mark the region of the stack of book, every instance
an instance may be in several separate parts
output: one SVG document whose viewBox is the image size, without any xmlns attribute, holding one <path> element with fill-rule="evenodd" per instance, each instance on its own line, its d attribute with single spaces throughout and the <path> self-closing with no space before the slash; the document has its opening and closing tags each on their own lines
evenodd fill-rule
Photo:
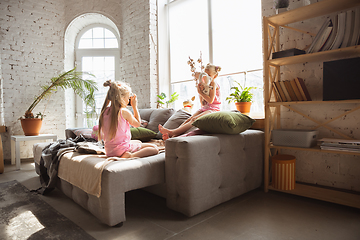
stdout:
<svg viewBox="0 0 360 240">
<path fill-rule="evenodd" d="M 353 152 L 360 152 L 360 140 L 356 140 L 336 139 L 328 138 L 324 138 L 319 140 L 320 144 L 320 148 L 326 150 L 344 151 Z"/>
<path fill-rule="evenodd" d="M 279 102 L 301 101 L 311 101 L 311 99 L 310 95 L 302 78 L 295 78 L 297 79 L 281 81 L 277 82 L 273 82 L 273 87 L 275 94 L 276 100 Z"/>
<path fill-rule="evenodd" d="M 306 52 L 311 53 L 329 50 L 348 47 L 360 44 L 360 7 L 355 8 L 355 9 L 340 13 L 332 17 L 327 18 L 317 34 L 309 47 Z"/>
</svg>

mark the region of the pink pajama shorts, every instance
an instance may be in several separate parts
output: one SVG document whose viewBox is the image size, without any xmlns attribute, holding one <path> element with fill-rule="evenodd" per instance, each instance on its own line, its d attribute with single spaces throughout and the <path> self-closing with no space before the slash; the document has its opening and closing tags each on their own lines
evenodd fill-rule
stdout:
<svg viewBox="0 0 360 240">
<path fill-rule="evenodd" d="M 141 144 L 143 143 L 139 140 L 131 140 L 130 142 L 130 146 L 127 151 L 133 153 L 139 151 L 141 148 Z"/>
<path fill-rule="evenodd" d="M 123 146 L 121 145 L 117 145 L 114 147 L 106 147 L 105 145 L 105 151 L 107 156 L 110 157 L 120 157 L 126 152 L 134 153 L 135 152 L 140 150 L 142 142 L 138 140 L 131 140 L 128 147 Z"/>
</svg>

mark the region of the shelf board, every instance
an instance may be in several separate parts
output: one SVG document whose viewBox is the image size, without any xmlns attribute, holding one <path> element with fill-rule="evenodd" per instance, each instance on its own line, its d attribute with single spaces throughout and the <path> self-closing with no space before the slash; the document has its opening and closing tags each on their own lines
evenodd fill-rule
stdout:
<svg viewBox="0 0 360 240">
<path fill-rule="evenodd" d="M 343 59 L 343 58 L 347 58 L 360 57 L 360 45 L 355 45 L 357 46 L 350 46 L 350 47 L 331 50 L 306 54 L 298 55 L 289 57 L 279 58 L 268 60 L 268 64 L 274 66 L 278 66 L 294 64 L 300 63 L 311 62 L 327 61 Z"/>
<path fill-rule="evenodd" d="M 326 188 L 298 183 L 295 184 L 295 189 L 291 190 L 280 190 L 276 189 L 269 185 L 269 190 L 273 190 L 296 195 L 312 198 L 320 200 L 348 206 L 358 208 L 360 208 L 360 195 L 358 194 L 340 191 Z"/>
<path fill-rule="evenodd" d="M 286 25 L 292 23 L 301 21 L 325 15 L 355 7 L 360 5 L 360 2 L 357 0 L 323 0 L 323 1 L 315 3 L 302 7 L 295 9 L 279 14 L 269 17 L 268 20 L 272 23 L 276 25 Z"/>
<path fill-rule="evenodd" d="M 275 106 L 290 105 L 307 104 L 338 104 L 355 103 L 360 103 L 360 99 L 355 99 L 353 100 L 346 100 L 322 101 L 302 101 L 284 102 L 269 102 L 268 105 L 271 106 Z"/>
<path fill-rule="evenodd" d="M 355 155 L 359 155 L 360 157 L 360 152 L 359 152 L 341 151 L 320 149 L 320 147 L 318 146 L 310 148 L 293 147 L 285 146 L 279 146 L 271 144 L 270 145 L 269 147 L 275 149 L 283 149 L 296 150 L 309 151 L 320 152 L 327 153 L 338 154 Z"/>
</svg>

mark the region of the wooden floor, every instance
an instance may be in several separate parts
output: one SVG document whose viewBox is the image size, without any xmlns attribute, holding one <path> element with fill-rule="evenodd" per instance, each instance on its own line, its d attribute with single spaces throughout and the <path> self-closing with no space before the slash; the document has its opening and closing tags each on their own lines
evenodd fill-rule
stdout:
<svg viewBox="0 0 360 240">
<path fill-rule="evenodd" d="M 360 240 L 360 213 L 359 209 L 275 191 L 264 193 L 261 189 L 257 189 L 202 213 L 190 218 L 167 208 L 165 199 L 141 190 L 132 191 L 126 194 L 126 212 L 127 220 L 122 227 L 109 227 L 103 224 L 96 218 L 57 190 L 53 191 L 50 196 L 40 196 L 58 211 L 77 224 L 95 238 L 103 240 L 117 239 L 126 240 L 160 240 L 164 239 L 175 240 L 179 239 L 194 240 L 204 239 L 208 240 L 269 239 L 280 240 L 284 239 L 315 240 Z M 5 172 L 0 175 L 0 183 L 16 179 L 31 190 L 40 187 L 39 178 L 36 174 L 32 162 L 23 162 L 21 171 L 15 171 L 15 166 L 5 164 Z"/>
</svg>

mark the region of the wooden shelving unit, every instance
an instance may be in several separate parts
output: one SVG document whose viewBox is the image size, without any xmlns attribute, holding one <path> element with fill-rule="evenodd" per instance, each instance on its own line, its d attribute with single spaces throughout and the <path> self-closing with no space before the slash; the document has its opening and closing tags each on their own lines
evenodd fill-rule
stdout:
<svg viewBox="0 0 360 240">
<path fill-rule="evenodd" d="M 281 128 L 280 117 L 280 106 L 285 107 L 318 124 L 313 128 L 324 127 L 348 139 L 352 139 L 333 128 L 328 126 L 329 123 L 347 114 L 349 114 L 360 109 L 360 100 L 326 101 L 308 101 L 286 102 L 274 102 L 272 83 L 280 80 L 280 66 L 310 62 L 316 62 L 329 61 L 356 57 L 360 57 L 360 45 L 326 51 L 274 59 L 271 59 L 272 52 L 280 51 L 279 28 L 283 27 L 299 31 L 307 34 L 307 32 L 287 26 L 289 24 L 350 9 L 355 7 L 360 6 L 360 0 L 323 0 L 323 1 L 306 6 L 273 16 L 263 18 L 264 54 L 264 87 L 265 109 L 265 138 L 264 177 L 264 191 L 273 190 L 279 191 L 270 186 L 270 173 L 269 161 L 272 153 L 271 148 L 280 151 L 284 149 L 320 152 L 326 153 L 360 155 L 358 152 L 350 152 L 327 150 L 320 149 L 319 147 L 311 148 L 304 148 L 277 146 L 272 145 L 271 140 L 271 130 Z M 353 207 L 360 208 L 360 194 L 356 194 L 297 183 L 294 190 L 280 191 L 331 202 L 346 205 Z M 307 104 L 355 104 L 352 109 L 332 119 L 325 122 L 320 122 L 299 111 L 296 107 L 298 105 L 305 105 Z"/>
</svg>

